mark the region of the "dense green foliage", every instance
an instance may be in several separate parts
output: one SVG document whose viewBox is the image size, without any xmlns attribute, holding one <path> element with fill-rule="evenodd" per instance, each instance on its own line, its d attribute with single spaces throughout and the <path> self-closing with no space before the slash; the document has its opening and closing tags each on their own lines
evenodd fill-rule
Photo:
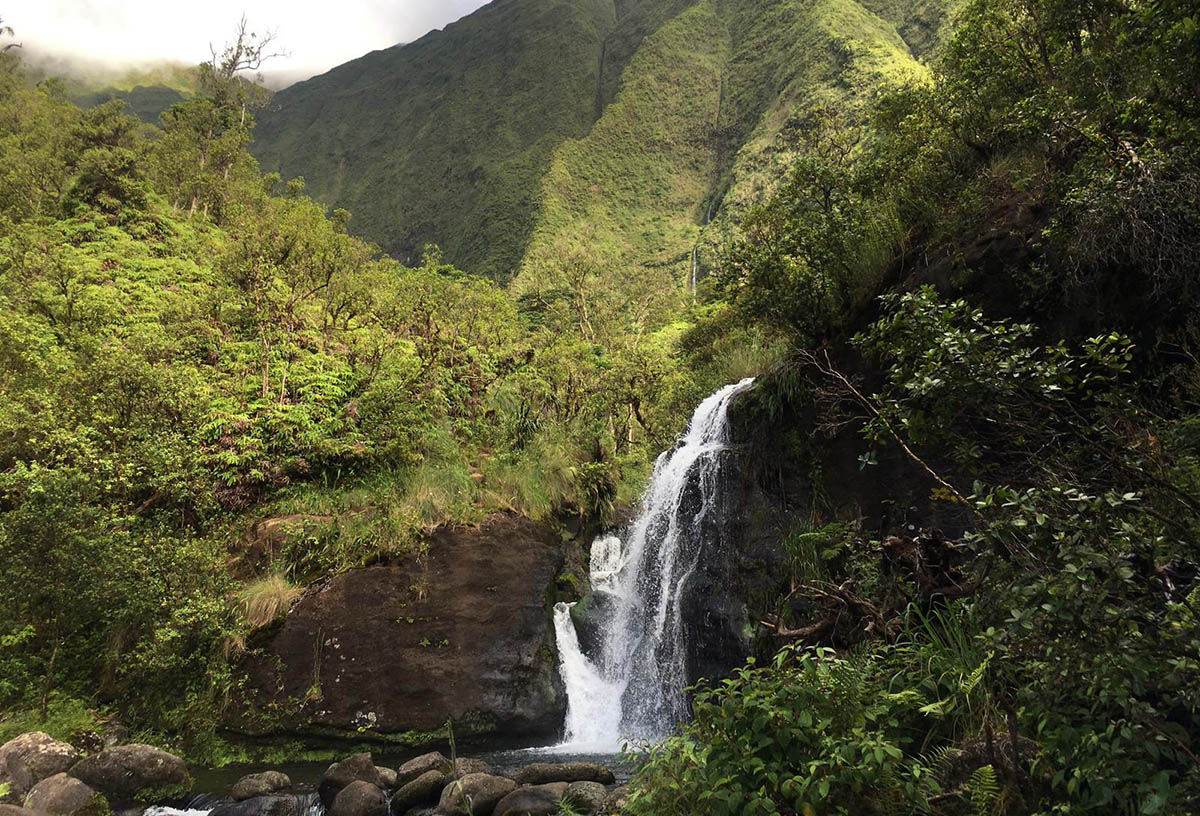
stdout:
<svg viewBox="0 0 1200 816">
<path fill-rule="evenodd" d="M 257 150 L 266 165 L 309 174 L 317 199 L 357 210 L 327 210 L 246 153 L 263 93 L 239 77 L 237 47 L 197 72 L 197 93 L 146 128 L 112 102 L 81 112 L 52 81 L 32 88 L 7 54 L 0 79 L 0 547 L 0 699 L 10 731 L 38 721 L 59 732 L 87 726 L 99 708 L 199 746 L 237 691 L 231 660 L 314 579 L 418 547 L 430 526 L 508 508 L 542 519 L 606 520 L 699 397 L 715 385 L 774 365 L 749 398 L 747 436 L 787 491 L 796 526 L 780 543 L 788 573 L 775 608 L 763 611 L 763 659 L 694 695 L 695 720 L 650 752 L 634 780 L 632 814 L 1191 813 L 1200 809 L 1200 377 L 1196 279 L 1200 254 L 1200 23 L 1183 0 L 1087 3 L 1064 0 L 967 0 L 946 42 L 942 4 L 868 1 L 627 3 L 512 0 L 408 46 L 373 54 L 278 96 Z M 878 527 L 860 497 L 874 491 L 949 532 Z M 823 483 L 822 456 L 859 453 L 863 486 Z M 261 521 L 292 519 L 266 564 L 244 557 Z M 406 267 L 348 232 L 351 228 L 405 255 Z"/>
<path fill-rule="evenodd" d="M 6 55 L 0 74 L 0 346 L 0 556 L 7 576 L 0 593 L 0 705 L 10 711 L 38 710 L 48 727 L 79 728 L 81 706 L 119 711 L 132 726 L 191 739 L 194 751 L 238 690 L 231 665 L 252 629 L 272 622 L 308 581 L 421 545 L 423 531 L 447 520 L 470 521 L 506 508 L 544 519 L 573 516 L 602 521 L 639 480 L 649 456 L 679 431 L 679 409 L 706 385 L 679 371 L 672 328 L 634 342 L 555 331 L 528 315 L 492 281 L 456 270 L 431 249 L 417 266 L 406 268 L 345 231 L 349 213 L 326 211 L 303 194 L 303 182 L 261 176 L 245 149 L 263 93 L 238 75 L 257 44 L 243 39 L 200 69 L 197 95 L 165 112 L 158 129 L 142 125 L 114 101 L 83 111 L 65 99 L 59 82 L 28 83 L 14 55 Z M 266 563 L 242 559 L 261 519 L 297 515 L 306 518 Z"/>
<path fill-rule="evenodd" d="M 847 538 L 845 522 L 812 530 L 846 512 L 814 484 L 788 544 L 793 573 L 774 631 L 804 643 L 837 645 L 838 652 L 789 645 L 775 660 L 696 693 L 696 720 L 652 752 L 636 781 L 635 813 L 727 813 L 1193 813 L 1200 807 L 1200 626 L 1197 342 L 1196 327 L 1200 165 L 1198 23 L 1194 6 L 1170 2 L 1082 4 L 1042 0 L 972 0 L 934 63 L 934 79 L 881 95 L 868 122 L 816 107 L 801 133 L 802 155 L 772 201 L 749 211 L 727 247 L 720 289 L 739 314 L 792 343 L 792 358 L 764 381 L 757 400 L 777 424 L 815 415 L 821 423 L 777 457 L 783 467 L 819 459 L 826 438 L 858 433 L 865 480 L 886 454 L 907 465 L 907 485 L 885 485 L 898 502 L 926 490 L 919 512 L 961 530 L 949 545 L 936 533 L 871 542 L 867 529 Z M 899 277 L 907 294 L 877 295 Z"/>
</svg>

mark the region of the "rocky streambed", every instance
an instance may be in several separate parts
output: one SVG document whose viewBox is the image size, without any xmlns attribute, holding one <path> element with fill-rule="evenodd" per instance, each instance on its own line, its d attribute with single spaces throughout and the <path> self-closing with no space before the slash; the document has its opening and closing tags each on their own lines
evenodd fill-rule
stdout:
<svg viewBox="0 0 1200 816">
<path fill-rule="evenodd" d="M 576 759 L 565 761 L 521 751 L 479 757 L 449 757 L 435 750 L 394 766 L 377 763 L 370 753 L 357 753 L 332 764 L 314 776 L 296 780 L 278 769 L 245 774 L 222 789 L 210 789 L 201 794 L 184 760 L 151 745 L 116 745 L 84 758 L 69 744 L 57 741 L 40 732 L 32 732 L 0 746 L 0 785 L 8 785 L 0 807 L 0 816 L 106 816 L 113 813 L 146 816 L 469 816 L 538 816 L 571 812 L 589 815 L 618 813 L 624 798 L 620 763 Z M 202 789 L 213 776 L 200 772 Z"/>
</svg>

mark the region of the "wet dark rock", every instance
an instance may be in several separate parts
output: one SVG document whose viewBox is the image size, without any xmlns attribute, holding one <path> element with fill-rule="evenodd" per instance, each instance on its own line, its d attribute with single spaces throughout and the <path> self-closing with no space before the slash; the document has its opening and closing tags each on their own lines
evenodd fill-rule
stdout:
<svg viewBox="0 0 1200 816">
<path fill-rule="evenodd" d="M 52 814 L 91 816 L 105 816 L 110 810 L 107 800 L 86 784 L 64 772 L 56 774 L 36 783 L 25 798 L 24 806 L 29 809 Z"/>
<path fill-rule="evenodd" d="M 191 783 L 186 763 L 180 758 L 153 746 L 142 744 L 133 744 L 112 747 L 77 762 L 69 771 L 70 775 L 81 780 L 110 799 L 116 801 L 128 800 L 147 801 L 161 800 L 186 793 Z"/>
<path fill-rule="evenodd" d="M 445 526 L 430 534 L 427 552 L 339 574 L 313 588 L 294 606 L 261 655 L 249 657 L 245 666 L 254 705 L 288 707 L 289 700 L 304 699 L 317 682 L 323 696 L 272 721 L 279 731 L 328 734 L 332 728 L 354 736 L 363 721 L 380 733 L 405 733 L 413 745 L 435 743 L 445 739 L 444 722 L 453 718 L 456 737 L 500 736 L 513 743 L 557 737 L 565 712 L 565 695 L 558 672 L 552 620 L 545 600 L 565 559 L 565 543 L 551 527 L 511 514 L 496 514 L 477 527 Z M 225 724 L 236 731 L 257 720 L 235 712 Z"/>
<path fill-rule="evenodd" d="M 393 816 L 403 816 L 412 808 L 424 805 L 431 805 L 437 803 L 444 788 L 450 780 L 448 776 L 439 769 L 430 769 L 401 787 L 394 793 L 390 803 L 390 811 Z"/>
<path fill-rule="evenodd" d="M 259 773 L 251 774 L 243 777 L 231 788 L 230 795 L 234 800 L 239 801 L 256 797 L 266 796 L 291 785 L 291 781 L 287 775 L 277 771 L 266 771 Z"/>
<path fill-rule="evenodd" d="M 568 791 L 568 784 L 563 782 L 518 788 L 507 795 L 497 803 L 493 811 L 493 816 L 555 816 L 559 811 L 559 803 Z"/>
<path fill-rule="evenodd" d="M 326 808 L 330 808 L 339 792 L 353 782 L 362 781 L 378 787 L 380 782 L 378 772 L 369 753 L 358 753 L 350 756 L 330 766 L 322 776 L 317 785 L 318 796 Z"/>
<path fill-rule="evenodd" d="M 436 770 L 444 772 L 449 768 L 450 760 L 439 751 L 433 751 L 414 758 L 401 765 L 397 771 L 397 784 L 401 787 L 430 771 Z"/>
<path fill-rule="evenodd" d="M 574 810 L 586 816 L 602 813 L 605 800 L 607 796 L 607 791 L 604 785 L 597 782 L 587 781 L 579 781 L 570 783 L 564 796 L 571 804 Z"/>
<path fill-rule="evenodd" d="M 583 762 L 568 762 L 564 763 L 534 763 L 519 769 L 512 777 L 519 783 L 525 785 L 535 785 L 553 782 L 568 782 L 589 781 L 607 785 L 616 781 L 613 772 L 606 767 L 597 763 Z"/>
<path fill-rule="evenodd" d="M 345 786 L 336 796 L 329 810 L 329 816 L 385 816 L 388 812 L 388 803 L 384 791 L 375 784 L 364 781 L 354 781 Z"/>
<path fill-rule="evenodd" d="M 497 803 L 518 787 L 513 780 L 503 777 L 486 774 L 469 774 L 461 779 L 450 783 L 444 788 L 435 812 L 439 816 L 472 816 L 476 814 L 491 814 Z"/>
<path fill-rule="evenodd" d="M 237 802 L 233 802 L 218 806 L 211 811 L 207 816 L 297 816 L 301 811 L 296 797 L 283 795 L 273 795 L 255 797 Z"/>
</svg>

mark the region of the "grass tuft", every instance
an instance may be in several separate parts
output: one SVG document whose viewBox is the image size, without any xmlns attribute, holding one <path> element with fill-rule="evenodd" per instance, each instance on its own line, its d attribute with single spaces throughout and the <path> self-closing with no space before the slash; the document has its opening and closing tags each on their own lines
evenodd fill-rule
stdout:
<svg viewBox="0 0 1200 816">
<path fill-rule="evenodd" d="M 260 629 L 274 622 L 277 618 L 286 613 L 292 604 L 301 594 L 302 590 L 294 586 L 282 575 L 274 574 L 248 584 L 238 593 L 237 598 L 245 617 L 252 629 Z"/>
</svg>

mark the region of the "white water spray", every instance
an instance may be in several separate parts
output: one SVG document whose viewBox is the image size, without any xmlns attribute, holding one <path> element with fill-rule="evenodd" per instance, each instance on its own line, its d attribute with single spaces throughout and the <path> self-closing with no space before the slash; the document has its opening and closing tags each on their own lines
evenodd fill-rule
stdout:
<svg viewBox="0 0 1200 816">
<path fill-rule="evenodd" d="M 565 747 L 615 750 L 624 739 L 656 739 L 666 736 L 686 715 L 686 653 L 681 614 L 687 583 L 705 552 L 705 526 L 719 501 L 721 456 L 728 448 L 728 408 L 735 397 L 752 386 L 752 378 L 722 388 L 699 404 L 680 443 L 657 458 L 639 515 L 621 537 L 606 535 L 593 542 L 590 567 L 602 636 L 598 654 L 591 659 L 581 650 L 568 605 L 558 604 L 554 612 L 561 673 L 568 694 Z"/>
</svg>

